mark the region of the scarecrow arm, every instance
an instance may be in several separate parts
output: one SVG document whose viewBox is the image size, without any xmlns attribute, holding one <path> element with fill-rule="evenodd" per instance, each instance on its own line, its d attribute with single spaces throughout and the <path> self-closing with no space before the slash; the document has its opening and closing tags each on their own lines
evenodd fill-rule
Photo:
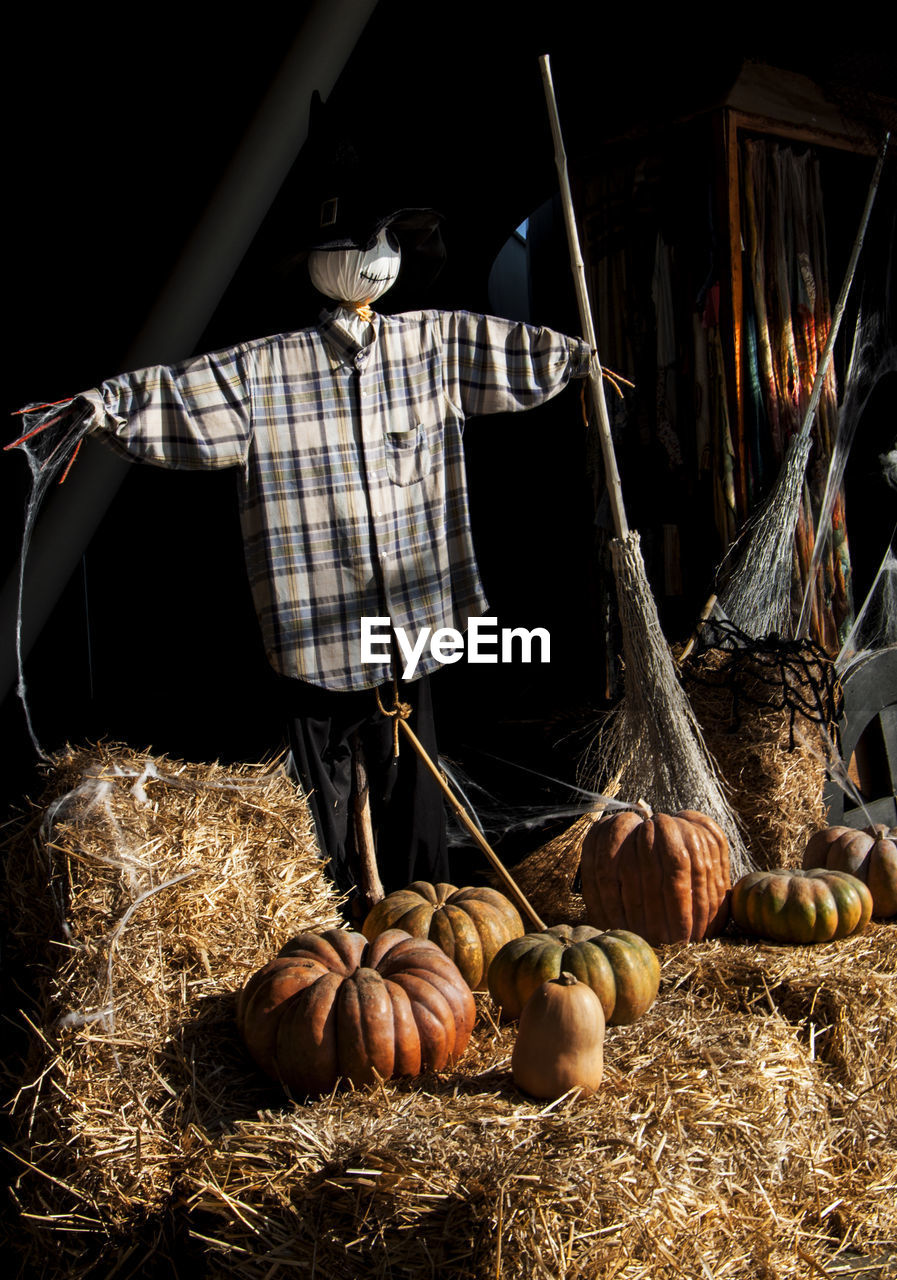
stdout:
<svg viewBox="0 0 897 1280">
<path fill-rule="evenodd" d="M 251 435 L 251 376 L 253 343 L 192 358 L 172 366 L 153 366 L 107 380 L 78 398 L 90 405 L 92 431 L 112 447 L 130 458 L 173 469 L 221 468 L 245 463 Z"/>
<path fill-rule="evenodd" d="M 590 365 L 590 349 L 587 343 L 549 329 L 466 312 L 444 313 L 443 377 L 449 401 L 467 415 L 479 415 L 526 410 L 542 403 L 560 392 L 571 378 L 587 377 Z"/>
</svg>

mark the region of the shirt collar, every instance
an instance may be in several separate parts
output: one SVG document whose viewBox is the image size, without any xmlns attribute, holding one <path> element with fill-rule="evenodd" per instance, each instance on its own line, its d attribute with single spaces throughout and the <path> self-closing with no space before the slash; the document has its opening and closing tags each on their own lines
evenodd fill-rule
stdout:
<svg viewBox="0 0 897 1280">
<path fill-rule="evenodd" d="M 340 309 L 322 310 L 319 316 L 319 330 L 328 348 L 332 368 L 338 368 L 341 364 L 356 368 L 358 355 L 370 351 L 377 339 L 379 328 L 379 316 L 375 315 L 373 321 L 374 336 L 369 344 L 362 346 L 340 322 Z"/>
</svg>

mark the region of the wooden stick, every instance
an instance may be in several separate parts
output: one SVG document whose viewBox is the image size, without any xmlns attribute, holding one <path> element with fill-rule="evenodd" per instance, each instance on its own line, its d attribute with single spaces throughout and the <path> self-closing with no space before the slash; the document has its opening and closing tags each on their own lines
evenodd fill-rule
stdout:
<svg viewBox="0 0 897 1280">
<path fill-rule="evenodd" d="M 602 368 L 597 353 L 597 346 L 567 167 L 567 162 L 551 74 L 549 57 L 545 54 L 539 59 L 555 150 L 555 161 L 559 179 L 571 263 L 583 336 L 591 347 L 592 357 L 590 364 L 589 385 L 593 409 L 598 425 L 607 485 L 616 534 L 621 539 L 627 536 L 629 529 L 624 507 L 621 484 L 614 451 L 603 386 Z"/>
<path fill-rule="evenodd" d="M 356 733 L 351 736 L 355 784 L 354 807 L 354 821 L 357 851 L 360 863 L 360 890 L 364 903 L 366 913 L 386 895 L 379 875 L 370 807 L 369 786 L 365 758 L 360 736 Z"/>
<path fill-rule="evenodd" d="M 713 611 L 717 601 L 718 596 L 714 593 L 709 598 L 704 607 L 688 642 L 677 661 L 677 665 L 681 666 L 689 656 L 696 643 L 705 624 Z"/>
<path fill-rule="evenodd" d="M 799 434 L 805 438 L 810 434 L 833 353 L 836 338 L 843 318 L 872 209 L 880 183 L 881 175 L 890 140 L 890 130 L 885 136 L 872 177 L 859 227 L 832 319 L 832 323 L 813 383 L 810 399 Z M 816 531 L 821 541 L 820 552 L 811 554 L 799 619 L 795 631 L 795 638 L 804 638 L 810 626 L 814 610 L 815 586 L 819 571 L 822 550 L 831 534 L 832 510 L 828 517 L 828 527 Z M 828 465 L 830 473 L 837 450 L 834 443 Z"/>
<path fill-rule="evenodd" d="M 459 820 L 481 849 L 509 892 L 535 928 L 540 931 L 545 931 L 547 927 L 473 821 L 462 803 L 456 796 L 418 738 L 406 720 L 400 717 L 398 722 L 424 763 L 439 785 Z"/>
<path fill-rule="evenodd" d="M 817 367 L 810 399 L 800 430 L 800 436 L 807 437 L 811 430 L 832 356 L 835 343 L 845 310 L 847 300 L 852 284 L 870 216 L 877 192 L 890 138 L 890 132 L 886 132 L 872 177 L 860 223 L 833 316 L 831 325 L 822 356 Z"/>
</svg>

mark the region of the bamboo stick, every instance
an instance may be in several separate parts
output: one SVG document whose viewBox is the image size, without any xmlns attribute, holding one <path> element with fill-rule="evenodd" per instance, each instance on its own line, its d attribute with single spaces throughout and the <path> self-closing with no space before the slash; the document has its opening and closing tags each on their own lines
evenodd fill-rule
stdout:
<svg viewBox="0 0 897 1280">
<path fill-rule="evenodd" d="M 589 376 L 590 399 L 598 426 L 607 485 L 616 534 L 620 538 L 626 538 L 629 529 L 623 502 L 622 489 L 613 446 L 603 386 L 603 376 L 597 346 L 568 174 L 566 154 L 563 141 L 548 56 L 544 55 L 539 59 L 552 133 L 572 269 L 583 336 L 589 344 L 592 353 Z"/>
<path fill-rule="evenodd" d="M 400 717 L 398 723 L 439 785 L 459 820 L 483 852 L 506 888 L 516 901 L 522 911 L 538 931 L 545 931 L 547 927 L 481 832 L 470 817 L 463 803 L 458 799 L 406 720 Z"/>
<path fill-rule="evenodd" d="M 872 209 L 880 182 L 881 175 L 890 139 L 890 132 L 886 132 L 870 185 L 860 223 L 833 316 L 831 325 L 822 356 L 818 364 L 809 402 L 800 431 L 801 435 L 805 437 L 809 435 L 819 402 L 848 298 Z"/>
</svg>

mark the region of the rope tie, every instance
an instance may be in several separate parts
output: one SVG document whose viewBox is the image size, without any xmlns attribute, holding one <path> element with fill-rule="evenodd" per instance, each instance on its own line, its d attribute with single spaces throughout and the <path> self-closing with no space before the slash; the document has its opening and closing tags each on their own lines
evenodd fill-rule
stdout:
<svg viewBox="0 0 897 1280">
<path fill-rule="evenodd" d="M 384 717 L 393 720 L 393 747 L 394 759 L 398 758 L 400 753 L 399 736 L 399 720 L 409 720 L 412 713 L 412 706 L 408 703 L 400 700 L 397 680 L 394 673 L 392 686 L 393 694 L 393 705 L 391 709 L 384 707 L 380 694 L 379 688 L 375 688 L 375 696 L 378 709 Z"/>
<path fill-rule="evenodd" d="M 361 319 L 367 323 L 372 323 L 376 314 L 370 306 L 371 298 L 356 302 L 344 300 L 339 302 L 339 306 L 348 310 L 354 311 Z"/>
<path fill-rule="evenodd" d="M 601 378 L 610 385 L 621 400 L 625 399 L 621 384 L 632 389 L 636 387 L 634 383 L 620 374 L 616 373 L 605 366 L 601 366 Z M 588 382 L 583 382 L 580 393 L 583 418 L 587 428 L 589 424 L 589 412 L 586 397 Z"/>
</svg>

